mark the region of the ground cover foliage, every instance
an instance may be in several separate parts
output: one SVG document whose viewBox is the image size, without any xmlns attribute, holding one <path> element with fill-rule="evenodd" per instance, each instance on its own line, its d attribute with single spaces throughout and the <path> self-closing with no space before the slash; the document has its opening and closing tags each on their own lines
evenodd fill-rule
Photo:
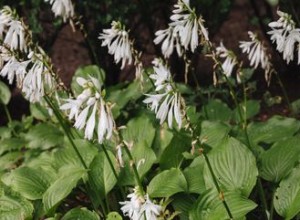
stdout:
<svg viewBox="0 0 300 220">
<path fill-rule="evenodd" d="M 298 219 L 300 210 L 300 168 L 299 164 L 300 100 L 290 101 L 283 83 L 272 61 L 270 50 L 255 32 L 248 31 L 248 41 L 239 41 L 241 54 L 236 54 L 222 43 L 216 44 L 210 40 L 210 27 L 214 33 L 230 9 L 232 1 L 179 0 L 175 2 L 144 1 L 143 5 L 123 3 L 117 7 L 115 1 L 107 0 L 100 3 L 89 1 L 52 0 L 48 1 L 33 0 L 16 2 L 4 1 L 0 14 L 0 103 L 8 122 L 0 128 L 0 219 L 61 219 L 110 220 L 133 219 L 193 219 Z M 133 80 L 107 84 L 110 73 L 96 63 L 76 69 L 69 88 L 63 84 L 43 47 L 48 44 L 39 42 L 39 34 L 42 30 L 39 19 L 40 8 L 51 10 L 54 28 L 69 24 L 76 31 L 84 32 L 93 59 L 97 58 L 95 42 L 99 42 L 113 60 L 115 65 L 122 70 L 131 66 Z M 266 33 L 284 63 L 297 66 L 300 62 L 300 34 L 297 3 L 288 0 L 280 2 L 269 0 L 264 2 L 272 7 L 279 5 L 274 19 L 262 19 L 268 29 Z M 136 46 L 137 39 L 131 35 L 129 14 L 135 10 L 150 11 L 167 4 L 168 13 L 166 26 L 159 30 L 153 30 L 153 43 L 160 50 L 149 66 L 145 65 L 142 52 Z M 7 107 L 12 97 L 11 87 L 16 87 L 30 104 L 30 114 L 17 121 L 12 118 Z M 198 80 L 193 57 L 200 55 L 211 60 L 211 84 L 203 87 Z M 266 120 L 256 120 L 263 106 L 271 106 L 282 102 L 288 110 L 286 115 L 273 115 Z M 261 85 L 268 86 L 277 83 L 283 95 L 274 97 L 267 91 L 261 99 L 255 99 L 254 94 Z M 98 31 L 94 40 L 84 25 L 91 17 L 105 28 Z M 180 60 L 181 68 L 175 69 L 171 59 Z M 258 81 L 253 75 L 258 72 L 263 75 L 264 81 Z M 97 10 L 112 11 L 104 15 L 97 14 Z M 244 63 L 239 56 L 243 54 L 249 61 Z M 202 8 L 216 9 L 208 12 Z"/>
</svg>

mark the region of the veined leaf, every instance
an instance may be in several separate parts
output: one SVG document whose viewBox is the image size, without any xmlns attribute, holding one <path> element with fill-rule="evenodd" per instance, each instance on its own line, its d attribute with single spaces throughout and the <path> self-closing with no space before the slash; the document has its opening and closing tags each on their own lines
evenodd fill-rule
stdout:
<svg viewBox="0 0 300 220">
<path fill-rule="evenodd" d="M 185 178 L 183 174 L 179 169 L 173 168 L 172 169 L 163 171 L 154 177 L 149 184 L 147 191 L 151 197 L 168 197 L 176 193 L 181 192 L 187 191 L 187 183 Z"/>
<path fill-rule="evenodd" d="M 21 167 L 12 171 L 9 175 L 1 179 L 6 183 L 6 184 L 11 186 L 13 190 L 14 190 L 18 192 L 26 198 L 30 200 L 32 200 L 41 199 L 44 193 L 55 179 L 56 178 L 56 174 L 53 170 L 36 169 L 28 167 Z"/>
<path fill-rule="evenodd" d="M 54 207 L 67 196 L 72 190 L 72 189 L 76 187 L 78 181 L 86 174 L 86 170 L 83 169 L 78 167 L 71 166 L 67 166 L 59 170 L 59 175 L 58 173 L 59 178 L 50 186 L 44 194 L 42 199 L 43 201 L 44 207 L 46 212 L 53 208 Z"/>
<path fill-rule="evenodd" d="M 248 119 L 253 117 L 257 114 L 259 113 L 260 109 L 260 105 L 259 101 L 255 100 L 249 100 L 246 102 L 246 106 L 244 102 L 239 104 L 239 106 L 241 110 L 242 117 Z M 240 117 L 237 107 L 233 112 L 233 120 L 237 121 L 237 122 L 241 120 Z"/>
<path fill-rule="evenodd" d="M 250 150 L 247 147 L 237 140 L 233 138 L 229 138 L 223 141 L 220 145 L 212 150 L 207 156 L 210 162 L 212 168 L 221 188 L 225 191 L 234 190 L 240 190 L 243 196 L 248 197 L 256 183 L 258 172 L 256 165 L 256 161 L 254 156 Z M 214 188 L 215 186 L 209 169 L 206 163 L 204 170 L 204 177 L 207 188 Z"/>
<path fill-rule="evenodd" d="M 23 139 L 19 138 L 7 138 L 9 139 L 4 139 L 0 141 L 0 155 L 4 154 L 3 153 L 8 151 L 19 150 L 23 147 L 24 147 L 26 143 Z"/>
<path fill-rule="evenodd" d="M 210 120 L 216 121 L 229 121 L 232 115 L 232 110 L 224 103 L 221 100 L 217 99 L 212 99 L 214 100 L 210 100 L 202 109 L 202 114 L 208 116 L 206 117 Z"/>
<path fill-rule="evenodd" d="M 94 184 L 95 190 L 100 196 L 100 197 L 105 198 L 105 196 L 114 186 L 117 182 L 117 181 L 116 177 L 115 177 L 108 160 L 104 152 L 100 152 L 94 159 L 90 166 L 90 178 L 92 178 Z M 113 154 L 109 151 L 108 150 L 108 154 L 112 162 L 113 162 L 117 161 L 116 160 Z M 115 163 L 113 164 L 116 171 L 117 167 Z"/>
<path fill-rule="evenodd" d="M 63 216 L 61 220 L 76 220 L 74 219 L 83 220 L 100 220 L 100 218 L 97 214 L 96 212 L 88 210 L 89 209 L 83 208 L 74 208 L 69 211 Z"/>
<path fill-rule="evenodd" d="M 295 216 L 300 212 L 300 168 L 299 166 L 295 168 L 294 168 L 289 176 L 281 181 L 275 193 L 273 201 L 275 209 L 279 215 L 280 215 L 286 219 L 291 219 Z"/>
<path fill-rule="evenodd" d="M 0 103 L 5 104 L 3 105 L 7 105 L 9 102 L 11 98 L 11 93 L 9 88 L 4 82 L 0 81 Z"/>
<path fill-rule="evenodd" d="M 260 176 L 269 181 L 278 182 L 283 178 L 289 175 L 292 169 L 295 165 L 299 158 L 300 148 L 299 135 L 285 140 L 280 141 L 276 143 L 268 150 L 262 153 L 260 163 Z"/>
<path fill-rule="evenodd" d="M 190 220 L 212 220 L 229 219 L 229 216 L 223 204 L 220 199 L 217 190 L 208 190 L 207 192 L 201 195 L 190 212 Z M 234 219 L 238 219 L 243 217 L 257 206 L 254 202 L 241 195 L 239 192 L 232 191 L 230 192 L 225 192 L 224 195 L 225 200 L 229 207 L 229 209 Z"/>
</svg>

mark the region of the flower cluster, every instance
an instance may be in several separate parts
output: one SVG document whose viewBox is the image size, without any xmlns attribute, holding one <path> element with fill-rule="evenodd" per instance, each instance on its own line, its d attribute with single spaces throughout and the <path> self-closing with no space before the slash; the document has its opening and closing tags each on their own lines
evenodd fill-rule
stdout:
<svg viewBox="0 0 300 220">
<path fill-rule="evenodd" d="M 52 6 L 52 10 L 56 17 L 62 17 L 65 23 L 68 18 L 72 18 L 74 15 L 74 7 L 71 0 L 45 0 L 45 2 L 50 2 L 50 3 Z"/>
<path fill-rule="evenodd" d="M 288 14 L 278 10 L 277 13 L 279 15 L 279 19 L 276 21 L 269 23 L 269 28 L 270 26 L 272 30 L 267 33 L 271 36 L 271 40 L 276 43 L 276 49 L 281 53 L 283 53 L 283 59 L 288 63 L 294 60 L 294 52 L 295 46 L 297 46 L 298 54 L 298 64 L 300 64 L 300 29 L 295 28 L 295 22 L 292 20 L 291 15 Z"/>
<path fill-rule="evenodd" d="M 150 105 L 151 110 L 156 113 L 156 118 L 160 120 L 161 125 L 168 117 L 168 126 L 172 129 L 173 117 L 177 123 L 179 128 L 180 128 L 182 124 L 181 103 L 182 98 L 179 93 L 174 90 L 171 84 L 171 75 L 169 69 L 163 65 L 162 61 L 158 59 L 153 60 L 154 68 L 154 73 L 149 76 L 154 82 L 156 94 L 146 94 L 147 98 L 143 102 Z"/>
<path fill-rule="evenodd" d="M 108 53 L 112 55 L 114 55 L 114 59 L 116 63 L 122 62 L 121 68 L 122 70 L 125 66 L 126 62 L 128 62 L 128 64 L 132 64 L 133 58 L 131 47 L 131 43 L 129 39 L 128 32 L 124 30 L 124 26 L 119 22 L 113 21 L 111 24 L 111 28 L 109 29 L 105 29 L 104 28 L 103 33 L 100 34 L 99 39 L 102 40 L 102 46 L 107 46 L 108 48 Z"/>
<path fill-rule="evenodd" d="M 208 33 L 204 26 L 203 27 L 203 22 L 202 18 L 197 18 L 195 11 L 190 8 L 188 0 L 178 0 L 177 4 L 174 5 L 175 9 L 174 8 L 173 13 L 170 17 L 171 21 L 168 28 L 164 30 L 160 30 L 155 33 L 156 37 L 154 41 L 155 44 L 158 44 L 162 42 L 162 52 L 164 57 L 168 58 L 173 52 L 174 47 L 176 47 L 176 51 L 180 57 L 182 54 L 182 46 L 186 50 L 190 49 L 193 53 L 199 44 L 198 34 L 200 29 L 201 36 L 206 40 L 208 40 Z"/>
<path fill-rule="evenodd" d="M 122 206 L 121 209 L 124 215 L 127 216 L 132 220 L 154 220 L 158 219 L 157 217 L 159 216 L 163 208 L 159 205 L 154 204 L 150 199 L 148 193 L 144 196 L 141 194 L 137 188 L 135 188 L 133 193 L 132 193 L 127 196 L 130 200 L 130 201 L 119 202 Z"/>
<path fill-rule="evenodd" d="M 227 76 L 225 77 L 230 77 L 232 74 L 234 68 L 237 63 L 237 60 L 235 54 L 231 51 L 226 48 L 222 42 L 221 42 L 219 46 L 216 49 L 216 53 L 221 59 L 225 59 L 223 63 L 222 62 L 222 67 L 223 73 Z"/>
<path fill-rule="evenodd" d="M 16 19 L 11 9 L 6 6 L 0 12 L 0 36 L 2 37 L 3 43 L 0 47 L 0 75 L 7 78 L 10 84 L 12 84 L 15 78 L 17 86 L 25 93 L 25 97 L 31 102 L 35 102 L 40 101 L 45 94 L 45 87 L 49 90 L 53 90 L 55 83 L 51 74 L 44 65 L 43 60 L 43 51 L 39 46 L 33 51 L 26 46 L 29 44 L 26 32 L 27 29 L 23 22 Z M 26 55 L 25 59 L 20 58 L 20 52 Z M 25 52 L 29 51 L 29 53 Z"/>
<path fill-rule="evenodd" d="M 252 66 L 256 69 L 260 64 L 261 68 L 265 70 L 265 78 L 267 82 L 269 82 L 272 69 L 272 65 L 270 61 L 268 56 L 266 47 L 263 44 L 258 38 L 257 35 L 250 31 L 249 30 L 248 34 L 251 40 L 249 41 L 241 41 L 240 43 L 240 47 L 242 50 L 242 52 L 248 54 L 248 58 L 250 61 L 250 66 Z"/>
<path fill-rule="evenodd" d="M 60 109 L 69 111 L 69 119 L 71 120 L 75 117 L 75 122 L 74 127 L 80 130 L 85 128 L 85 139 L 91 140 L 94 136 L 94 131 L 97 126 L 98 143 L 102 143 L 104 139 L 109 139 L 112 135 L 115 124 L 113 117 L 112 116 L 110 104 L 105 102 L 102 96 L 101 87 L 100 81 L 90 75 L 87 79 L 81 77 L 77 77 L 76 81 L 80 87 L 84 90 L 78 95 L 76 99 L 72 98 L 66 99 L 66 103 L 61 106 Z"/>
</svg>

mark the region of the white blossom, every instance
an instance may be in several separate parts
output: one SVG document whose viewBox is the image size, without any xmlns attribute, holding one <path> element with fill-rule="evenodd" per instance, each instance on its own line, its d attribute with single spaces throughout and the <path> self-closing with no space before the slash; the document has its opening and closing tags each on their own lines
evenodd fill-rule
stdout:
<svg viewBox="0 0 300 220">
<path fill-rule="evenodd" d="M 84 135 L 86 139 L 90 140 L 94 137 L 94 133 L 97 133 L 98 141 L 101 144 L 105 139 L 109 139 L 112 135 L 113 130 L 115 126 L 115 123 L 112 116 L 111 109 L 108 103 L 106 103 L 101 95 L 101 86 L 100 82 L 96 78 L 89 76 L 88 80 L 82 77 L 77 77 L 76 81 L 84 90 L 75 98 L 65 99 L 65 103 L 60 106 L 60 110 L 68 111 L 68 116 L 70 120 L 75 119 L 74 127 L 80 130 L 85 128 Z"/>
<path fill-rule="evenodd" d="M 122 25 L 118 22 L 113 21 L 111 24 L 111 28 L 109 29 L 105 29 L 104 28 L 103 33 L 100 34 L 99 39 L 102 40 L 102 46 L 107 46 L 108 48 L 108 53 L 112 55 L 114 55 L 114 59 L 116 63 L 122 62 L 121 67 L 122 70 L 125 66 L 126 62 L 129 64 L 131 64 L 133 60 L 132 56 L 131 45 L 127 31 L 125 31 L 122 27 Z"/>
<path fill-rule="evenodd" d="M 227 49 L 221 41 L 220 46 L 219 45 L 216 49 L 216 54 L 221 58 L 225 59 L 222 64 L 222 69 L 224 74 L 228 77 L 230 77 L 232 74 L 232 72 L 236 64 L 237 63 L 236 58 L 233 52 Z"/>
<path fill-rule="evenodd" d="M 45 2 L 50 2 L 50 3 L 52 6 L 52 10 L 56 17 L 62 17 L 65 23 L 68 18 L 72 18 L 74 15 L 74 7 L 71 0 L 45 0 Z"/>
<path fill-rule="evenodd" d="M 8 6 L 4 6 L 3 9 L 0 10 L 0 39 L 4 38 L 3 37 L 3 35 L 13 18 L 12 17 L 12 11 L 10 7 Z"/>
<path fill-rule="evenodd" d="M 9 50 L 18 50 L 26 52 L 27 50 L 27 43 L 25 37 L 25 29 L 21 21 L 13 20 L 12 19 L 9 23 L 9 27 L 7 31 L 6 35 L 4 39 L 4 44 L 9 45 L 7 46 L 11 49 Z"/>
<path fill-rule="evenodd" d="M 154 65 L 154 73 L 150 75 L 150 78 L 154 80 L 154 83 L 156 94 L 145 94 L 146 97 L 143 102 L 148 105 L 149 105 L 150 109 L 156 113 L 156 118 L 160 120 L 161 125 L 167 118 L 168 122 L 168 126 L 172 129 L 173 121 L 174 118 L 179 128 L 181 128 L 182 122 L 181 104 L 182 98 L 178 92 L 174 90 L 171 84 L 171 75 L 169 70 L 160 60 L 156 59 L 152 62 Z"/>
<path fill-rule="evenodd" d="M 124 216 L 128 216 L 131 220 L 157 220 L 162 210 L 162 206 L 153 203 L 150 199 L 148 194 L 144 195 L 144 196 L 139 192 L 138 187 L 136 187 L 133 192 L 126 197 L 130 199 L 130 201 L 119 202 L 122 205 L 121 210 L 123 212 Z"/>
</svg>

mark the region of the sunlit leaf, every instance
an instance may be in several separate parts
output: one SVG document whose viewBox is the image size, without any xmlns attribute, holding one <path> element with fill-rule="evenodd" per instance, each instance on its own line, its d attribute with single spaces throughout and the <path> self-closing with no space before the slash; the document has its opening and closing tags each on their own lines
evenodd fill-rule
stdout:
<svg viewBox="0 0 300 220">
<path fill-rule="evenodd" d="M 96 212 L 88 210 L 89 209 L 83 208 L 74 208 L 69 211 L 63 216 L 61 220 L 76 220 L 74 219 L 83 220 L 100 220 L 100 218 L 97 214 Z"/>
</svg>

